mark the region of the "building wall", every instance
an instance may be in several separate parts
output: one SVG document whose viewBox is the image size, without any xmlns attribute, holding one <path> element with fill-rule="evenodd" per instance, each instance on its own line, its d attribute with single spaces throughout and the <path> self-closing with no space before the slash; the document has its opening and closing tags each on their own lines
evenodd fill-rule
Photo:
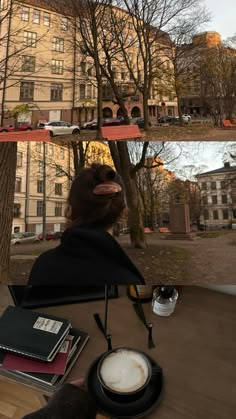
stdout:
<svg viewBox="0 0 236 419">
<path fill-rule="evenodd" d="M 224 174 L 201 175 L 197 178 L 200 186 L 201 192 L 201 223 L 205 225 L 209 228 L 228 228 L 236 216 L 236 190 L 233 179 L 236 179 L 236 169 L 235 174 L 223 173 Z M 209 217 L 207 220 L 204 215 L 204 211 L 209 211 Z M 227 195 L 227 203 L 224 203 L 222 196 Z M 214 203 L 213 196 L 217 196 L 217 203 L 218 204 Z M 216 211 L 218 215 L 218 220 L 214 216 L 214 211 Z M 226 182 L 226 187 L 222 187 L 221 182 Z M 213 182 L 215 182 L 216 189 L 211 187 Z M 223 211 L 228 211 L 228 216 L 226 217 L 227 214 L 224 214 Z M 207 201 L 206 204 L 204 200 L 204 196 Z M 232 181 L 229 181 L 231 177 Z M 205 187 L 205 183 L 206 185 L 206 190 Z"/>
</svg>

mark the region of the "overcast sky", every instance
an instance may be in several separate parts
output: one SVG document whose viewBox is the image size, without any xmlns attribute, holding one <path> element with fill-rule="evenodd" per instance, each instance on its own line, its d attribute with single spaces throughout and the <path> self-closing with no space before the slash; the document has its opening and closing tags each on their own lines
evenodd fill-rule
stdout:
<svg viewBox="0 0 236 419">
<path fill-rule="evenodd" d="M 195 166 L 198 172 L 199 168 L 201 172 L 208 171 L 220 168 L 224 165 L 224 161 L 229 160 L 229 158 L 225 158 L 225 155 L 227 155 L 227 150 L 232 149 L 232 145 L 234 148 L 234 152 L 236 155 L 236 146 L 234 142 L 200 142 L 202 143 L 194 142 L 177 142 L 173 144 L 175 145 L 177 156 L 181 147 L 181 154 L 177 162 L 173 160 L 173 163 L 169 165 L 165 165 L 166 168 L 170 170 L 174 170 L 178 175 L 185 166 Z"/>
<path fill-rule="evenodd" d="M 208 10 L 212 14 L 212 18 L 211 22 L 206 25 L 206 30 L 219 32 L 223 39 L 233 36 L 236 31 L 236 0 L 226 0 L 222 1 L 218 0 L 205 0 L 205 4 Z"/>
</svg>

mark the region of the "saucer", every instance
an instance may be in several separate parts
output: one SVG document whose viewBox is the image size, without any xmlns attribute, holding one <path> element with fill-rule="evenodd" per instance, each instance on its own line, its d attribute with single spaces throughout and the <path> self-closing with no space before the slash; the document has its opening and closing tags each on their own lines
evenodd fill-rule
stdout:
<svg viewBox="0 0 236 419">
<path fill-rule="evenodd" d="M 89 370 L 86 380 L 86 386 L 91 396 L 93 397 L 97 404 L 99 413 L 100 413 L 113 419 L 122 419 L 141 418 L 147 415 L 157 408 L 162 400 L 162 396 L 164 384 L 164 379 L 162 370 L 156 362 L 152 358 L 147 355 L 152 365 L 153 373 L 152 377 L 145 391 L 140 398 L 134 401 L 125 402 L 121 403 L 110 399 L 104 392 L 97 376 L 97 368 L 100 360 L 104 354 L 103 354 L 94 361 Z"/>
</svg>

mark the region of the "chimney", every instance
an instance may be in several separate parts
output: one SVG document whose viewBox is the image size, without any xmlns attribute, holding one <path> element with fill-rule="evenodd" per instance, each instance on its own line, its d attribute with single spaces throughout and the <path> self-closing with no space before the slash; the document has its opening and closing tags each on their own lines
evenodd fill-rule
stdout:
<svg viewBox="0 0 236 419">
<path fill-rule="evenodd" d="M 230 162 L 225 162 L 224 165 L 225 168 L 229 168 L 230 166 Z"/>
</svg>

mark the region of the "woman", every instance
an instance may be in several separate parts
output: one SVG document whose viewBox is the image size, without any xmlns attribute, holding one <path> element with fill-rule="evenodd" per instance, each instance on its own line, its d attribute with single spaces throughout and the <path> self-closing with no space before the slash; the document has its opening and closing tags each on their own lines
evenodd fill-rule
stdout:
<svg viewBox="0 0 236 419">
<path fill-rule="evenodd" d="M 29 285 L 90 285 L 119 284 L 145 284 L 143 277 L 112 235 L 113 227 L 118 220 L 124 216 L 126 209 L 124 188 L 120 176 L 109 165 L 93 164 L 91 168 L 84 169 L 74 181 L 70 190 L 66 215 L 68 222 L 68 227 L 64 232 L 59 246 L 42 254 L 35 263 L 32 269 L 29 280 Z"/>
</svg>

